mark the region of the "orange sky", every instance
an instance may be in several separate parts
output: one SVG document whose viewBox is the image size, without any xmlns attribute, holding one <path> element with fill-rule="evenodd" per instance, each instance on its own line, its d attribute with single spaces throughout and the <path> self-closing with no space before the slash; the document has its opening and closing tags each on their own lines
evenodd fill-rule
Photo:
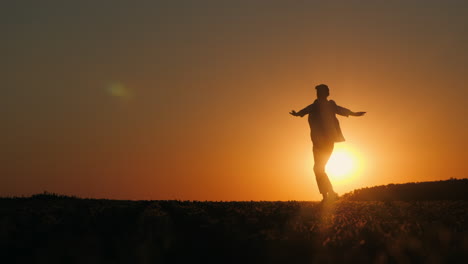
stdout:
<svg viewBox="0 0 468 264">
<path fill-rule="evenodd" d="M 332 4 L 328 1 L 272 1 L 267 5 L 262 1 L 238 1 L 227 5 L 214 0 L 189 3 L 107 1 L 74 3 L 25 1 L 4 4 L 0 10 L 2 39 L 0 46 L 3 89 L 0 100 L 1 152 L 0 195 L 27 195 L 44 191 L 88 197 L 122 199 L 242 200 L 320 200 L 312 169 L 313 161 L 307 119 L 289 116 L 288 111 L 301 109 L 315 100 L 315 84 L 329 84 L 332 100 L 354 111 L 368 111 L 367 115 L 360 118 L 339 117 L 346 140 L 345 145 L 359 153 L 364 164 L 352 182 L 334 185 L 339 193 L 374 185 L 468 177 L 468 147 L 467 88 L 468 4 L 460 1 L 393 1 L 386 3 L 343 1 Z"/>
</svg>

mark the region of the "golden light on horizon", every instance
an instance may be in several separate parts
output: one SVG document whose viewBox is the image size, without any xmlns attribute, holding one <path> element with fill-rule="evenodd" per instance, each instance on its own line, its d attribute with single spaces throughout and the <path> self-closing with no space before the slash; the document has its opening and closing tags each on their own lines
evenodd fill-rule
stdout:
<svg viewBox="0 0 468 264">
<path fill-rule="evenodd" d="M 333 184 L 344 184 L 349 183 L 356 180 L 363 167 L 363 160 L 361 156 L 354 150 L 350 146 L 337 144 L 334 150 L 326 167 L 326 171 L 330 178 Z"/>
<path fill-rule="evenodd" d="M 33 5 L 10 4 L 1 9 L 9 23 L 3 23 L 8 53 L 3 61 L 5 90 L 2 94 L 2 161 L 0 183 L 0 195 L 20 196 L 46 191 L 93 198 L 167 200 L 321 200 L 314 171 L 314 156 L 307 116 L 295 118 L 288 113 L 293 109 L 298 111 L 313 103 L 316 98 L 316 85 L 326 83 L 330 90 L 329 100 L 353 111 L 367 111 L 365 116 L 337 117 L 346 141 L 336 144 L 325 172 L 339 195 L 361 188 L 398 183 L 432 181 L 468 176 L 468 125 L 467 88 L 468 76 L 465 69 L 468 20 L 463 11 L 468 9 L 468 1 L 444 4 L 396 4 L 390 1 L 359 5 L 346 1 L 339 7 L 326 1 L 296 1 L 292 4 L 222 4 L 209 1 L 196 7 L 174 1 L 166 5 L 156 1 L 136 5 L 128 1 L 121 5 L 96 4 L 91 12 L 83 0 L 75 5 L 58 10 L 54 5 L 44 5 L 38 13 Z M 450 87 L 450 96 L 441 96 L 441 87 Z M 25 16 L 35 24 L 24 24 Z"/>
</svg>

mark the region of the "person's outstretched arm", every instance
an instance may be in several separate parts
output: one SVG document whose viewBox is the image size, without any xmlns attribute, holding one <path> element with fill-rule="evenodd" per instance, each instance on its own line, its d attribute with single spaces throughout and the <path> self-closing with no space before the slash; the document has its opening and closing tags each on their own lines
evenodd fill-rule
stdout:
<svg viewBox="0 0 468 264">
<path fill-rule="evenodd" d="M 362 116 L 367 112 L 354 112 L 346 108 L 336 105 L 336 103 L 335 102 L 336 108 L 336 114 L 348 117 L 349 116 Z M 334 104 L 334 101 L 333 102 Z"/>
<path fill-rule="evenodd" d="M 366 114 L 366 112 L 359 111 L 361 112 L 352 112 L 351 116 L 352 115 L 353 116 L 362 116 Z"/>
<path fill-rule="evenodd" d="M 298 112 L 297 112 L 294 110 L 293 110 L 289 113 L 294 116 L 298 116 L 303 117 L 305 115 L 310 113 L 312 104 L 303 109 Z"/>
</svg>

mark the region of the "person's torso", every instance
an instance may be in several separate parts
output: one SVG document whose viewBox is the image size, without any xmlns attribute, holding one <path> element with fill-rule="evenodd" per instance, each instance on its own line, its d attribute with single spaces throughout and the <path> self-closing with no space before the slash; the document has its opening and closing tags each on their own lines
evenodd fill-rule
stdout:
<svg viewBox="0 0 468 264">
<path fill-rule="evenodd" d="M 338 121 L 335 114 L 336 112 L 336 104 L 332 101 L 321 101 L 317 100 L 313 103 L 311 111 L 309 114 L 308 119 L 311 131 L 311 135 L 313 143 L 319 143 L 332 142 L 343 141 Z"/>
</svg>

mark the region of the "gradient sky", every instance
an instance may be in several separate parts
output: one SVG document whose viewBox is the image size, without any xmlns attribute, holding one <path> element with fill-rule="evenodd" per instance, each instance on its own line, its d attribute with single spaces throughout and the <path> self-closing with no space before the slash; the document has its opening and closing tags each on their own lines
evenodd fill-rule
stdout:
<svg viewBox="0 0 468 264">
<path fill-rule="evenodd" d="M 0 2 L 1 138 L 0 196 L 27 195 L 44 191 L 87 197 L 122 199 L 241 200 L 320 200 L 312 168 L 313 162 L 307 119 L 289 116 L 288 111 L 301 109 L 315 100 L 315 84 L 329 84 L 332 100 L 354 111 L 368 111 L 362 118 L 339 118 L 346 140 L 343 144 L 358 152 L 362 160 L 361 171 L 352 182 L 335 186 L 339 194 L 372 185 L 468 177 L 468 2 L 464 1 L 218 1 L 116 1 L 31 1 L 4 1 Z"/>
</svg>

